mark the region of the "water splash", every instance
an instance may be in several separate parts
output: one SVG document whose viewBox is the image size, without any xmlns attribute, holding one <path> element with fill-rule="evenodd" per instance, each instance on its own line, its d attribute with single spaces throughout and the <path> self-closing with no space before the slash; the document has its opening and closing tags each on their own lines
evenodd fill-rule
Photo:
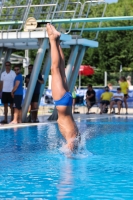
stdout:
<svg viewBox="0 0 133 200">
<path fill-rule="evenodd" d="M 77 148 L 75 152 L 74 150 L 74 152 L 67 148 L 65 143 L 62 141 L 61 148 L 60 146 L 59 151 L 62 155 L 63 153 L 67 158 L 74 159 L 84 159 L 84 158 L 92 156 L 93 154 L 87 150 L 86 145 L 86 134 L 85 132 L 82 136 L 81 134 L 81 139 L 78 146 L 78 150 Z"/>
</svg>

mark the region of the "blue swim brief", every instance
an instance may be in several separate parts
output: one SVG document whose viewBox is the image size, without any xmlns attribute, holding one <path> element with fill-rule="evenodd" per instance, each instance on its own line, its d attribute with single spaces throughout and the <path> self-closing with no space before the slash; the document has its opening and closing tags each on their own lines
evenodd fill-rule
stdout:
<svg viewBox="0 0 133 200">
<path fill-rule="evenodd" d="M 72 94 L 70 92 L 66 92 L 62 98 L 60 100 L 54 101 L 55 106 L 72 106 Z"/>
</svg>

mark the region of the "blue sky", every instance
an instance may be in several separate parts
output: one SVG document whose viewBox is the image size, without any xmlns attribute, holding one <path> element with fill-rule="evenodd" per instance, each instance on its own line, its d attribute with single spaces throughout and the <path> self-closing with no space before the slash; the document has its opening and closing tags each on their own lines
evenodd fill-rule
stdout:
<svg viewBox="0 0 133 200">
<path fill-rule="evenodd" d="M 117 3 L 119 1 L 117 0 L 104 0 L 108 3 Z"/>
</svg>

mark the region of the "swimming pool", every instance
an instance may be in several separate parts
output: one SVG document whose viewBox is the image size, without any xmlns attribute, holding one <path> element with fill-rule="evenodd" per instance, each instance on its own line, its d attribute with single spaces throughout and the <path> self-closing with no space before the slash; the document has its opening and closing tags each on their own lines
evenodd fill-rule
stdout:
<svg viewBox="0 0 133 200">
<path fill-rule="evenodd" d="M 131 118 L 109 118 L 111 119 L 94 120 L 90 121 L 84 120 L 78 123 L 80 129 L 85 140 L 83 152 L 85 156 L 73 159 L 70 159 L 61 153 L 60 148 L 62 145 L 63 138 L 59 133 L 56 123 L 31 127 L 18 128 L 1 130 L 0 135 L 0 199 L 34 199 L 38 200 L 43 199 L 72 199 L 115 200 L 120 200 L 133 199 L 133 125 L 132 127 L 133 119 Z"/>
</svg>

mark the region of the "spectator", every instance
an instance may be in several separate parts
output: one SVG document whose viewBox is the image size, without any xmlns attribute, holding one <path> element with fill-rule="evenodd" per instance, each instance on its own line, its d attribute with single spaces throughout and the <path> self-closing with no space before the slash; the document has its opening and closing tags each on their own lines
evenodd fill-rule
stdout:
<svg viewBox="0 0 133 200">
<path fill-rule="evenodd" d="M 76 90 L 77 92 L 76 87 L 74 87 L 72 94 L 73 101 L 72 108 L 73 114 L 77 114 L 80 113 L 75 111 L 76 97 Z"/>
<path fill-rule="evenodd" d="M 12 92 L 14 80 L 16 76 L 15 72 L 12 70 L 11 69 L 11 64 L 8 60 L 5 64 L 5 70 L 6 71 L 2 72 L 1 77 L 0 87 L 0 91 L 2 91 L 2 100 L 1 98 L 3 105 L 4 103 L 4 119 L 0 122 L 3 124 L 9 123 L 8 122 L 8 118 L 7 120 L 8 114 L 8 106 L 10 103 L 11 115 L 11 122 L 13 119 L 13 99 L 11 95 L 11 90 Z"/>
<path fill-rule="evenodd" d="M 120 80 L 120 85 L 121 91 L 124 95 L 124 102 L 126 110 L 126 113 L 124 114 L 128 114 L 128 110 L 127 112 L 128 108 L 127 102 L 128 94 L 128 90 L 129 86 L 127 82 L 125 77 L 121 77 Z"/>
<path fill-rule="evenodd" d="M 34 91 L 31 102 L 31 121 L 34 122 L 39 122 L 37 118 L 38 110 L 38 103 L 40 92 L 41 84 L 45 83 L 44 82 L 44 81 L 41 74 L 39 74 L 38 78 Z M 33 66 L 31 63 L 28 67 L 29 73 L 26 77 L 25 79 L 26 87 L 28 87 L 28 85 L 30 78 L 32 72 Z"/>
<path fill-rule="evenodd" d="M 105 111 L 106 107 L 110 104 L 110 101 L 113 95 L 113 93 L 109 91 L 109 87 L 107 85 L 105 88 L 105 92 L 103 93 L 102 94 L 100 98 L 101 102 L 100 100 L 100 114 L 101 114 Z"/>
<path fill-rule="evenodd" d="M 93 89 L 91 84 L 89 84 L 88 87 L 88 89 L 86 93 L 86 102 L 88 110 L 89 111 L 85 114 L 89 114 L 90 109 L 96 102 L 96 94 L 94 90 Z"/>
<path fill-rule="evenodd" d="M 110 115 L 112 110 L 112 109 L 115 104 L 117 104 L 118 110 L 118 114 L 120 114 L 120 112 L 122 105 L 124 97 L 124 95 L 121 91 L 121 88 L 117 88 L 117 93 L 113 94 L 113 98 L 111 102 L 110 103 Z"/>
<path fill-rule="evenodd" d="M 73 113 L 77 113 L 75 111 L 76 97 L 76 88 L 74 88 L 72 94 L 73 101 L 72 108 Z"/>
<path fill-rule="evenodd" d="M 112 83 L 108 83 L 109 90 L 113 90 L 113 86 Z"/>
<path fill-rule="evenodd" d="M 128 86 L 129 86 L 133 85 L 131 83 L 131 76 L 127 76 L 126 81 L 127 79 Z"/>
<path fill-rule="evenodd" d="M 15 65 L 14 70 L 16 74 L 16 76 L 14 82 L 14 86 L 12 90 L 11 94 L 14 99 L 14 118 L 12 122 L 11 123 L 11 124 L 15 124 L 23 122 L 22 121 L 22 108 L 23 92 L 23 78 L 21 74 L 21 70 L 20 66 L 16 66 Z"/>
</svg>

